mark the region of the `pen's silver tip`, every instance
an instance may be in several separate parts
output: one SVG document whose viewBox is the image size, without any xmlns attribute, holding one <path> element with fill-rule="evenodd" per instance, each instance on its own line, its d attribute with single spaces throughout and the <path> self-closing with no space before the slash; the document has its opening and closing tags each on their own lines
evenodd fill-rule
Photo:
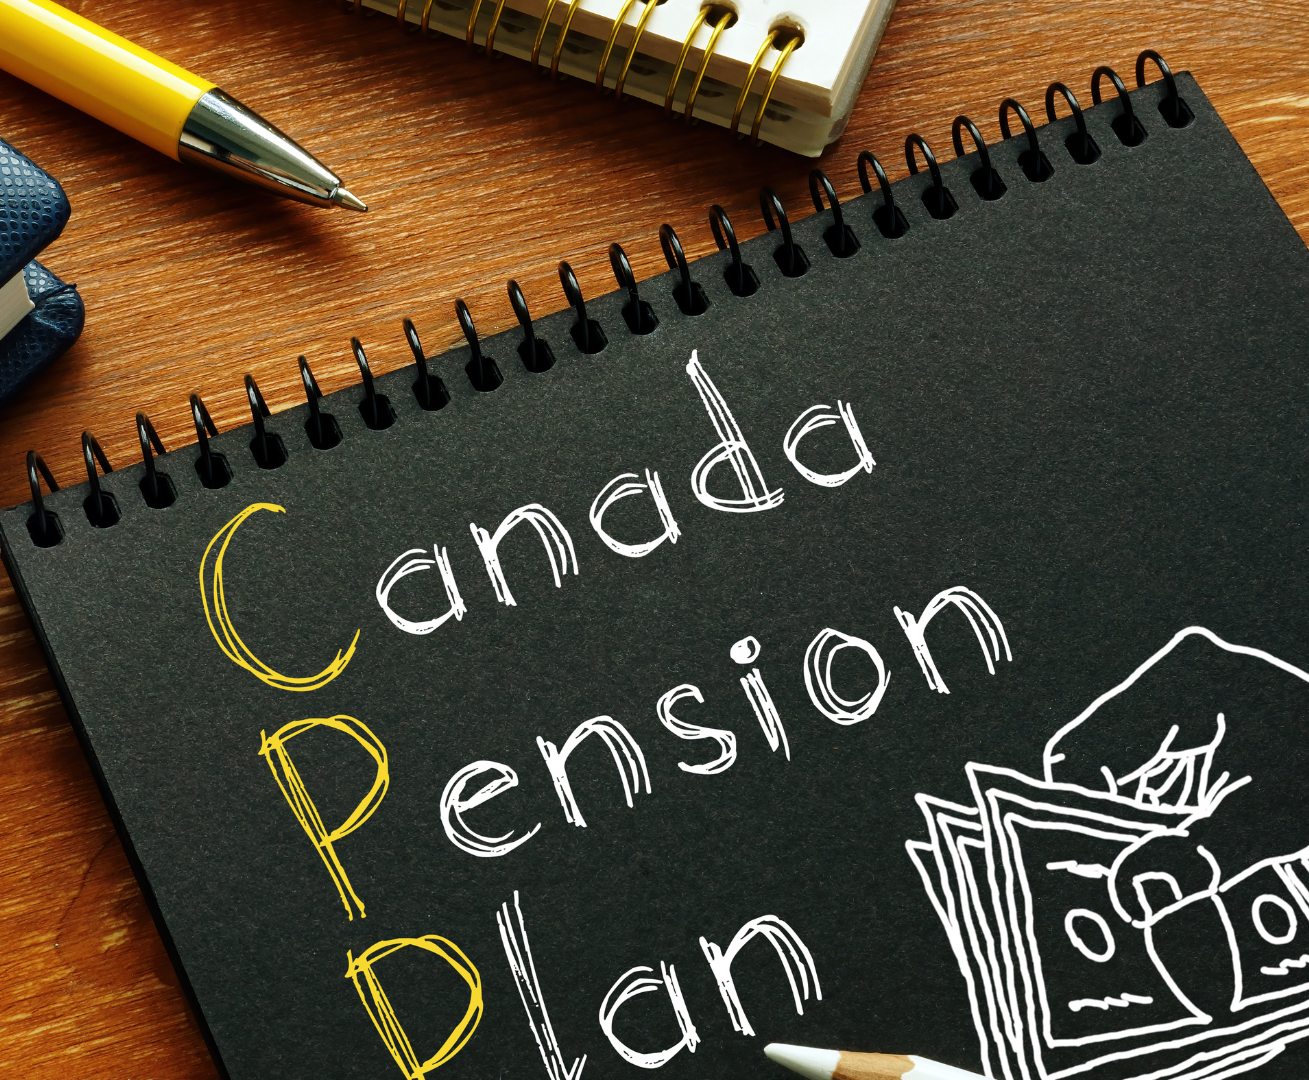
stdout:
<svg viewBox="0 0 1309 1080">
<path fill-rule="evenodd" d="M 368 208 L 366 204 L 361 201 L 343 186 L 338 186 L 330 197 L 330 202 L 336 205 L 360 212 L 366 212 Z"/>
</svg>

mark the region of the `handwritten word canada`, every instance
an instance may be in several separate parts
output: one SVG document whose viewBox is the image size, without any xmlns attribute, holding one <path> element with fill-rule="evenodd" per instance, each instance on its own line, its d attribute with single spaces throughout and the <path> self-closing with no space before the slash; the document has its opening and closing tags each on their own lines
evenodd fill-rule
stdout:
<svg viewBox="0 0 1309 1080">
<path fill-rule="evenodd" d="M 695 498 L 710 510 L 731 513 L 754 513 L 774 509 L 783 503 L 783 488 L 770 488 L 756 458 L 721 392 L 693 352 L 685 370 L 702 402 L 718 440 L 701 458 L 691 472 L 690 483 Z M 657 471 L 643 467 L 643 476 L 631 471 L 610 479 L 595 496 L 588 514 L 589 525 L 607 549 L 629 559 L 646 558 L 666 542 L 676 545 L 682 534 Z M 391 624 L 408 634 L 429 635 L 452 619 L 460 622 L 467 610 L 446 549 L 438 543 L 429 558 L 424 548 L 412 548 L 400 554 L 385 568 L 375 587 L 375 598 Z M 824 403 L 805 408 L 789 428 L 782 442 L 785 456 L 802 478 L 820 487 L 838 488 L 862 473 L 871 474 L 875 463 L 850 404 L 837 400 L 835 413 Z M 579 577 L 579 562 L 571 533 L 556 514 L 538 502 L 512 509 L 493 531 L 474 522 L 468 524 L 497 601 L 511 607 L 518 605 L 500 562 L 499 545 L 520 524 L 530 525 L 542 542 L 556 589 L 570 572 Z M 444 588 L 447 608 L 426 618 L 411 618 L 397 612 L 391 603 L 392 590 L 405 576 L 437 568 Z M 838 473 L 820 473 L 800 460 L 801 442 L 815 431 L 842 424 L 854 450 L 855 463 Z M 620 500 L 645 494 L 653 504 L 662 529 L 655 535 L 632 543 L 615 537 L 605 528 L 604 515 Z M 711 474 L 726 465 L 740 491 L 739 497 L 725 497 L 709 492 Z"/>
</svg>

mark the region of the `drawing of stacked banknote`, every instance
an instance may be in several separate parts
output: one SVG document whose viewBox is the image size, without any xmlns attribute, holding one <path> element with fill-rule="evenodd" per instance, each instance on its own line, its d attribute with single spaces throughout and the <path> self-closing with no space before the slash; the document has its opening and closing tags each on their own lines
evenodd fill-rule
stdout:
<svg viewBox="0 0 1309 1080">
<path fill-rule="evenodd" d="M 1199 847 L 1213 869 L 1206 886 L 1196 889 L 1164 870 L 1122 877 L 1130 857 L 1166 838 L 1186 837 L 1199 821 L 1262 804 L 1240 796 L 1264 779 L 1220 771 L 1222 742 L 1258 730 L 1251 715 L 1272 699 L 1264 688 L 1237 703 L 1233 718 L 1216 712 L 1207 737 L 1188 741 L 1177 724 L 1165 727 L 1158 750 L 1128 774 L 1105 769 L 1105 790 L 1052 780 L 1064 737 L 1115 698 L 1150 687 L 1149 671 L 1189 650 L 1187 663 L 1240 662 L 1257 677 L 1299 695 L 1309 687 L 1309 675 L 1266 654 L 1230 645 L 1199 627 L 1184 631 L 1050 741 L 1043 780 L 995 766 L 970 762 L 965 769 L 974 803 L 963 805 L 919 794 L 928 835 L 906 843 L 967 985 L 985 1073 L 1006 1080 L 1219 1080 L 1258 1068 L 1309 1032 L 1309 866 L 1304 851 L 1262 858 L 1255 842 L 1236 872 Z M 1299 771 L 1299 758 L 1284 765 Z"/>
</svg>

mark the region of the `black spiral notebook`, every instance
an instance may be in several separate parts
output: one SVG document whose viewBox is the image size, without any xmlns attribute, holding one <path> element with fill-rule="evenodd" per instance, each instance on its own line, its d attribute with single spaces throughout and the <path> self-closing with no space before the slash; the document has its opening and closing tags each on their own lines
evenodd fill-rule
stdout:
<svg viewBox="0 0 1309 1080">
<path fill-rule="evenodd" d="M 1304 560 L 1309 253 L 1194 80 L 1185 74 L 1115 93 L 1091 108 L 1032 130 L 1007 106 L 1013 135 L 980 154 L 959 122 L 964 154 L 881 189 L 874 159 L 857 162 L 872 193 L 821 212 L 789 223 L 766 191 L 771 232 L 738 245 L 715 214 L 722 251 L 637 285 L 613 251 L 622 288 L 539 318 L 518 329 L 320 398 L 307 364 L 308 404 L 268 417 L 248 382 L 255 424 L 217 434 L 193 399 L 202 444 L 164 452 L 139 417 L 145 460 L 51 494 L 35 456 L 29 467 L 41 499 L 0 515 L 4 557 L 218 1060 L 234 1080 L 366 1077 L 780 1077 L 760 1051 L 766 1042 L 915 1054 L 1006 1080 L 1302 1077 L 1309 1020 L 1309 595 Z"/>
</svg>

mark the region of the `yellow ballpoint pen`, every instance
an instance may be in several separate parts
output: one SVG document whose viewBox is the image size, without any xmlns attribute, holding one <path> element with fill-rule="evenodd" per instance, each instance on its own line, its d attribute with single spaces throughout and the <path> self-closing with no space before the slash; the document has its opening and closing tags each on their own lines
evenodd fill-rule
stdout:
<svg viewBox="0 0 1309 1080">
<path fill-rule="evenodd" d="M 213 84 L 48 0 L 0 0 L 0 68 L 93 116 L 174 159 L 211 168 L 301 202 L 364 211 L 368 207 L 346 189 L 335 174 L 279 130 Z"/>
</svg>

